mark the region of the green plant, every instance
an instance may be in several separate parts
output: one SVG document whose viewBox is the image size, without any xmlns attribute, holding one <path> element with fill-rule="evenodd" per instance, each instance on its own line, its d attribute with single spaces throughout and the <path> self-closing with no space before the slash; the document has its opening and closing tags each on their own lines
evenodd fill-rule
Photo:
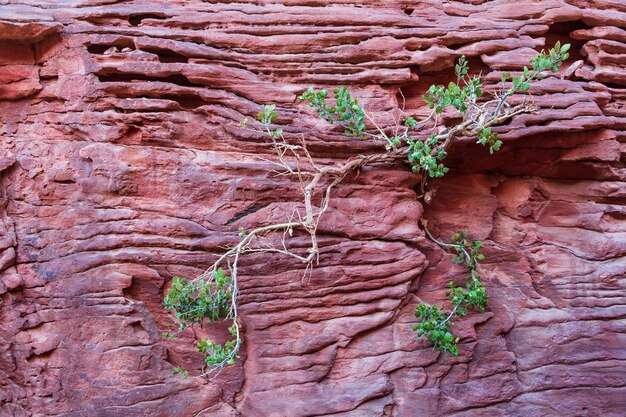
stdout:
<svg viewBox="0 0 626 417">
<path fill-rule="evenodd" d="M 365 116 L 363 109 L 359 106 L 357 98 L 352 98 L 345 86 L 333 90 L 335 104 L 331 106 L 327 105 L 326 98 L 329 92 L 324 89 L 319 91 L 315 91 L 312 86 L 298 98 L 308 103 L 310 107 L 314 108 L 316 112 L 330 123 L 337 123 L 345 128 L 344 133 L 349 136 L 363 137 L 366 133 Z"/>
<path fill-rule="evenodd" d="M 202 325 L 203 321 L 207 319 L 212 322 L 227 319 L 233 319 L 233 324 L 229 328 L 229 332 L 234 339 L 226 342 L 223 346 L 212 341 L 202 338 L 197 345 L 199 352 L 205 355 L 205 368 L 201 374 L 206 375 L 219 372 L 226 365 L 234 364 L 241 341 L 237 318 L 235 298 L 237 290 L 233 277 L 229 277 L 222 268 L 215 265 L 211 270 L 210 274 L 205 273 L 202 277 L 189 282 L 182 278 L 174 277 L 170 289 L 163 302 L 165 308 L 169 311 L 175 311 L 175 317 L 179 325 L 178 332 L 164 332 L 164 337 L 173 338 L 187 327 L 196 324 Z M 173 374 L 182 374 L 186 377 L 188 373 L 179 368 L 173 368 Z"/>
<path fill-rule="evenodd" d="M 187 280 L 176 277 L 173 278 L 172 287 L 165 298 L 163 303 L 166 309 L 170 311 L 175 310 L 175 315 L 179 322 L 182 331 L 189 324 L 197 323 L 201 324 L 203 319 L 207 318 L 213 322 L 227 318 L 230 308 L 229 302 L 231 297 L 231 290 L 232 280 L 227 276 L 222 268 L 218 268 L 213 274 L 212 280 L 205 281 L 201 279 L 196 282 L 187 282 Z"/>
<path fill-rule="evenodd" d="M 458 287 L 454 281 L 449 281 L 449 290 L 445 294 L 452 303 L 453 309 L 449 313 L 435 305 L 431 306 L 422 303 L 417 306 L 415 317 L 422 320 L 414 328 L 418 333 L 418 337 L 425 336 L 433 344 L 433 348 L 440 351 L 446 351 L 458 356 L 457 344 L 460 339 L 452 335 L 449 329 L 455 316 L 462 317 L 468 314 L 468 308 L 476 307 L 482 313 L 486 307 L 488 295 L 478 273 L 478 262 L 485 259 L 483 255 L 478 252 L 482 247 L 482 241 L 475 241 L 471 242 L 466 239 L 465 232 L 461 231 L 453 235 L 449 244 L 440 241 L 434 238 L 424 226 L 427 236 L 434 242 L 444 248 L 453 250 L 457 253 L 452 256 L 454 262 L 466 265 L 469 274 L 466 278 L 465 287 Z"/>
<path fill-rule="evenodd" d="M 423 97 L 431 113 L 419 122 L 412 116 L 405 117 L 402 109 L 395 125 L 381 127 L 349 93 L 345 87 L 334 89 L 330 98 L 328 90 L 309 88 L 299 98 L 330 124 L 341 126 L 345 135 L 382 142 L 385 152 L 357 156 L 337 165 L 321 165 L 310 155 L 303 137 L 296 143 L 287 139 L 282 129 L 274 124 L 280 118 L 274 104 L 264 106 L 257 115 L 258 125 L 253 130 L 268 136 L 276 157 L 270 161 L 276 168 L 273 173 L 294 178 L 299 182 L 303 200 L 294 206 L 292 213 L 284 222 L 246 230 L 240 227 L 236 233 L 241 239 L 237 245 L 228 249 L 200 276 L 190 281 L 175 277 L 163 305 L 173 313 L 179 325 L 178 331 L 164 336 L 174 337 L 186 328 L 195 324 L 202 325 L 205 320 L 213 322 L 224 320 L 232 321 L 229 331 L 233 338 L 222 344 L 204 338 L 197 342 L 198 351 L 205 356 L 205 367 L 200 376 L 215 376 L 226 366 L 234 363 L 242 343 L 237 306 L 238 287 L 237 282 L 239 258 L 248 253 L 278 253 L 303 261 L 305 274 L 320 260 L 317 239 L 318 224 L 328 208 L 332 190 L 350 173 L 371 164 L 408 161 L 413 171 L 421 175 L 421 198 L 427 205 L 436 189 L 428 189 L 428 179 L 443 177 L 449 170 L 443 163 L 453 142 L 460 137 L 475 137 L 478 143 L 489 148 L 490 153 L 498 152 L 502 144 L 492 126 L 497 126 L 519 114 L 533 112 L 533 107 L 525 102 L 512 106 L 506 100 L 514 94 L 526 92 L 532 83 L 545 77 L 548 71 L 556 72 L 568 55 L 569 45 L 556 44 L 550 51 L 541 52 L 531 60 L 532 70 L 525 67 L 517 77 L 508 73 L 502 74 L 500 85 L 490 100 L 483 100 L 484 88 L 479 76 L 470 75 L 465 57 L 461 57 L 455 67 L 456 81 L 445 86 L 433 84 Z M 471 307 L 483 312 L 489 299 L 478 272 L 479 264 L 485 257 L 479 252 L 483 244 L 479 241 L 469 242 L 464 232 L 459 232 L 447 243 L 435 239 L 422 221 L 425 234 L 443 249 L 453 253 L 453 261 L 466 266 L 468 273 L 464 287 L 451 281 L 446 295 L 452 304 L 450 312 L 435 305 L 419 304 L 415 314 L 419 321 L 414 329 L 433 344 L 434 349 L 457 355 L 459 338 L 451 334 L 452 318 L 465 316 Z M 307 250 L 290 248 L 288 240 L 296 230 L 304 232 L 311 241 Z M 440 115 L 445 111 L 457 112 L 461 117 L 461 122 L 442 128 Z M 187 375 L 187 371 L 174 367 L 174 373 Z M 246 117 L 240 124 L 247 129 L 249 121 Z"/>
</svg>

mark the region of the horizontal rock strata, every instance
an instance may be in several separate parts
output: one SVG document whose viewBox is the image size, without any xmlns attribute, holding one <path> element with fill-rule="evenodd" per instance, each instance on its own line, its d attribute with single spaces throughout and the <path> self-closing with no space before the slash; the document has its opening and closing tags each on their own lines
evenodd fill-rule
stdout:
<svg viewBox="0 0 626 417">
<path fill-rule="evenodd" d="M 0 5 L 0 416 L 120 417 L 125 416 L 269 417 L 562 416 L 623 416 L 626 408 L 625 286 L 626 264 L 626 7 L 621 1 L 479 1 L 463 2 L 370 0 L 365 2 L 306 0 L 234 3 L 224 1 L 18 0 Z M 314 158 L 329 164 L 380 149 L 376 144 L 344 138 L 295 99 L 307 86 L 347 86 L 382 123 L 391 122 L 389 111 L 402 107 L 416 118 L 428 114 L 420 97 L 431 84 L 449 82 L 456 57 L 467 55 L 472 71 L 483 74 L 488 90 L 496 88 L 503 71 L 519 71 L 537 51 L 558 41 L 572 43 L 570 57 L 557 74 L 538 83 L 524 99 L 538 107 L 537 114 L 522 115 L 497 129 L 506 144 L 494 157 L 468 140 L 456 144 L 448 160 L 452 171 L 439 182 L 431 204 L 424 207 L 416 201 L 416 179 L 403 164 L 375 166 L 351 176 L 336 190 L 320 234 L 320 264 L 306 277 L 301 265 L 278 255 L 245 258 L 242 267 L 240 302 L 245 342 L 241 360 L 210 383 L 171 375 L 173 365 L 194 369 L 201 363 L 189 332 L 175 342 L 160 338 L 171 318 L 160 304 L 172 276 L 196 276 L 237 238 L 237 230 L 283 218 L 300 198 L 297 183 L 268 173 L 271 149 L 265 139 L 238 126 L 242 117 L 254 118 L 263 104 L 277 103 L 281 116 L 277 121 L 290 139 L 305 135 Z M 463 272 L 425 238 L 416 221 L 424 214 L 435 234 L 446 239 L 459 228 L 485 243 L 484 281 L 491 296 L 486 313 L 470 315 L 453 328 L 461 338 L 459 357 L 437 354 L 412 331 L 417 303 L 446 303 L 443 294 L 449 280 L 462 280 Z M 224 337 L 225 328 L 195 329 L 195 336 Z M 307 244 L 295 235 L 292 245 Z"/>
</svg>

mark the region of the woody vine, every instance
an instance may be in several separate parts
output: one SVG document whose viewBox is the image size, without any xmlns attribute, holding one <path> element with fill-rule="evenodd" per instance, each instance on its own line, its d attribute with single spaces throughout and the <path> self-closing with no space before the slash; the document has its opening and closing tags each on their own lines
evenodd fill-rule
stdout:
<svg viewBox="0 0 626 417">
<path fill-rule="evenodd" d="M 332 91 L 310 88 L 299 97 L 327 122 L 341 127 L 345 135 L 363 140 L 372 140 L 384 145 L 384 152 L 353 157 L 338 165 L 321 165 L 310 155 L 303 137 L 297 144 L 287 140 L 282 130 L 274 124 L 278 116 L 275 105 L 265 105 L 258 115 L 258 123 L 249 123 L 246 118 L 241 123 L 266 135 L 275 152 L 275 173 L 295 178 L 299 184 L 303 199 L 294 205 L 293 213 L 282 222 L 248 230 L 238 229 L 241 239 L 237 245 L 228 249 L 201 275 L 191 280 L 175 277 L 163 303 L 166 309 L 173 312 L 178 328 L 163 335 L 172 338 L 190 326 L 225 320 L 231 323 L 229 329 L 232 339 L 222 344 L 203 338 L 197 342 L 198 351 L 205 356 L 203 369 L 198 376 L 215 377 L 225 366 L 234 364 L 242 344 L 242 334 L 237 306 L 239 263 L 242 256 L 253 253 L 279 253 L 301 261 L 306 273 L 319 262 L 317 235 L 318 226 L 328 208 L 333 189 L 350 173 L 369 165 L 407 161 L 415 174 L 421 176 L 421 198 L 427 204 L 430 197 L 428 181 L 445 175 L 449 170 L 443 163 L 452 144 L 462 137 L 475 139 L 492 153 L 497 152 L 502 145 L 497 133 L 491 129 L 520 114 L 536 112 L 535 108 L 524 100 L 521 104 L 511 105 L 507 100 L 515 94 L 527 92 L 533 83 L 556 71 L 568 56 L 569 44 L 557 44 L 547 52 L 542 51 L 518 74 L 503 73 L 498 87 L 486 99 L 480 77 L 469 75 L 466 58 L 461 56 L 455 68 L 456 81 L 446 85 L 431 85 L 423 98 L 431 112 L 425 119 L 418 121 L 413 117 L 404 115 L 393 126 L 381 126 L 343 86 Z M 451 282 L 446 293 L 452 307 L 448 310 L 436 305 L 418 304 L 415 315 L 419 322 L 414 326 L 418 337 L 426 337 L 435 349 L 457 355 L 458 338 L 450 330 L 454 319 L 466 316 L 471 308 L 485 311 L 488 295 L 479 275 L 482 243 L 470 240 L 464 231 L 457 232 L 448 243 L 436 239 L 427 228 L 425 222 L 421 223 L 426 236 L 445 251 L 452 253 L 452 261 L 465 265 L 468 273 L 464 287 Z M 310 242 L 307 250 L 289 248 L 289 239 L 295 232 L 307 234 Z M 452 108 L 461 116 L 461 121 L 453 126 L 443 126 L 439 117 L 444 110 Z M 175 367 L 174 372 L 187 376 L 189 372 Z"/>
</svg>

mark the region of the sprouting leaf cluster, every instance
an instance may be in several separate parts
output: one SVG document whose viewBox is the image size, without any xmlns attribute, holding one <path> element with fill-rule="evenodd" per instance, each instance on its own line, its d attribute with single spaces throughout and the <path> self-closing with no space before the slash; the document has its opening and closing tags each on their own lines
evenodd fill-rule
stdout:
<svg viewBox="0 0 626 417">
<path fill-rule="evenodd" d="M 196 323 L 201 325 L 204 319 L 214 322 L 225 319 L 232 318 L 232 303 L 233 279 L 221 268 L 217 268 L 209 280 L 200 279 L 192 281 L 177 277 L 173 278 L 172 285 L 163 302 L 165 308 L 170 311 L 175 311 L 175 316 L 179 325 L 179 329 L 177 333 L 172 332 L 164 333 L 164 337 L 173 338 L 186 328 Z M 212 369 L 220 369 L 224 365 L 229 365 L 234 363 L 241 340 L 238 336 L 237 326 L 233 324 L 229 329 L 230 335 L 236 336 L 234 340 L 227 341 L 222 345 L 203 338 L 197 345 L 199 352 L 205 355 L 205 364 Z M 173 368 L 172 373 L 188 376 L 188 372 L 180 368 Z"/>
<path fill-rule="evenodd" d="M 275 103 L 270 105 L 265 105 L 262 110 L 262 111 L 258 113 L 257 117 L 259 121 L 265 125 L 269 125 L 274 123 L 274 122 L 278 117 L 278 113 L 275 111 L 276 107 Z"/>
<path fill-rule="evenodd" d="M 196 323 L 201 324 L 206 317 L 213 322 L 226 318 L 230 309 L 231 292 L 230 291 L 231 279 L 227 276 L 222 268 L 220 268 L 214 272 L 213 281 L 206 282 L 202 279 L 196 282 L 192 281 L 188 282 L 185 278 L 173 277 L 172 286 L 163 302 L 165 308 L 170 311 L 175 310 L 175 317 L 177 318 L 182 329 L 191 324 Z"/>
<path fill-rule="evenodd" d="M 453 262 L 460 263 L 467 262 L 469 270 L 475 270 L 477 266 L 477 261 L 484 260 L 484 255 L 480 254 L 479 251 L 483 246 L 481 241 L 473 241 L 471 242 L 467 240 L 465 231 L 460 231 L 451 237 L 451 243 L 454 247 L 454 250 L 458 253 L 453 256 Z"/>
<path fill-rule="evenodd" d="M 467 312 L 466 308 L 471 307 L 475 307 L 481 312 L 483 312 L 487 302 L 488 296 L 478 274 L 478 262 L 485 259 L 484 255 L 479 252 L 483 247 L 481 240 L 472 241 L 468 241 L 464 231 L 461 231 L 452 236 L 451 243 L 456 253 L 453 257 L 453 261 L 460 264 L 465 263 L 469 274 L 466 280 L 465 289 L 456 286 L 454 282 L 449 282 L 450 291 L 445 294 L 455 304 L 463 303 L 457 310 L 457 314 L 461 317 L 465 316 Z"/>
<path fill-rule="evenodd" d="M 414 315 L 421 320 L 414 328 L 417 332 L 418 337 L 424 336 L 432 343 L 435 350 L 442 351 L 447 351 L 456 356 L 458 352 L 457 345 L 460 339 L 450 332 L 450 328 L 453 324 L 452 320 L 455 316 L 460 317 L 467 315 L 469 308 L 476 308 L 482 313 L 487 305 L 488 295 L 478 273 L 478 262 L 484 260 L 484 255 L 478 253 L 482 247 L 482 241 L 468 241 L 463 230 L 452 236 L 451 244 L 440 244 L 456 252 L 452 257 L 454 262 L 466 265 L 468 273 L 464 287 L 457 286 L 454 281 L 449 281 L 449 289 L 445 294 L 454 306 L 450 313 L 436 305 L 431 306 L 424 304 L 419 304 Z"/>
<path fill-rule="evenodd" d="M 458 353 L 457 344 L 459 341 L 459 337 L 454 337 L 448 329 L 452 324 L 447 318 L 448 314 L 445 310 L 441 309 L 436 305 L 429 306 L 425 304 L 419 304 L 415 313 L 415 317 L 422 320 L 412 329 L 417 331 L 417 337 L 421 337 L 426 336 L 428 340 L 432 343 L 435 350 L 442 351 L 447 351 L 456 356 Z"/>
<path fill-rule="evenodd" d="M 570 56 L 567 52 L 570 48 L 570 44 L 564 44 L 562 47 L 558 41 L 547 53 L 543 50 L 530 60 L 532 68 L 530 69 L 525 65 L 520 76 L 511 77 L 510 72 L 504 72 L 501 76 L 501 81 L 503 85 L 510 79 L 511 81 L 511 87 L 500 95 L 501 101 L 507 97 L 517 92 L 525 92 L 529 90 L 533 81 L 540 80 L 547 76 L 546 72 L 557 72 L 562 63 Z"/>
<path fill-rule="evenodd" d="M 188 371 L 183 369 L 179 367 L 174 367 L 172 370 L 172 374 L 175 375 L 181 375 L 185 378 L 189 377 L 188 376 Z"/>
<path fill-rule="evenodd" d="M 423 141 L 414 139 L 410 137 L 408 139 L 408 159 L 412 166 L 413 172 L 423 171 L 432 178 L 441 177 L 450 170 L 440 162 L 447 156 L 447 152 L 442 148 L 437 146 L 439 141 L 435 134 L 431 134 L 427 140 Z"/>
<path fill-rule="evenodd" d="M 238 343 L 237 335 L 235 325 L 229 327 L 229 332 L 235 339 L 228 341 L 223 345 L 216 343 L 209 339 L 203 338 L 197 343 L 197 347 L 200 353 L 205 354 L 205 365 L 211 368 L 212 367 L 218 366 L 223 363 L 228 365 L 232 365 L 235 363 L 235 359 L 239 357 L 235 350 Z"/>
<path fill-rule="evenodd" d="M 355 136 L 361 138 L 366 129 L 365 120 L 365 114 L 358 102 L 358 98 L 352 98 L 344 85 L 343 87 L 333 90 L 334 106 L 327 103 L 328 90 L 324 89 L 316 91 L 312 86 L 300 96 L 299 99 L 307 102 L 319 115 L 330 123 L 336 123 L 345 128 L 344 133 L 349 136 Z"/>
<path fill-rule="evenodd" d="M 496 151 L 500 150 L 502 143 L 502 141 L 498 139 L 498 135 L 497 132 L 492 131 L 490 127 L 486 127 L 478 130 L 476 134 L 478 139 L 477 143 L 487 147 L 488 145 L 490 154 L 492 154 Z"/>
<path fill-rule="evenodd" d="M 483 95 L 483 88 L 481 80 L 478 76 L 468 76 L 468 65 L 465 57 L 461 56 L 455 68 L 455 72 L 457 76 L 457 82 L 450 82 L 447 87 L 440 85 L 432 85 L 422 97 L 427 104 L 429 108 L 434 110 L 438 116 L 444 109 L 449 106 L 453 107 L 458 111 L 463 113 L 467 111 L 469 105 Z"/>
<path fill-rule="evenodd" d="M 280 127 L 274 130 L 270 130 L 269 126 L 273 124 L 278 117 L 278 113 L 275 111 L 276 107 L 275 103 L 270 105 L 264 105 L 262 111 L 258 112 L 257 118 L 265 127 L 266 131 L 271 138 L 276 139 L 282 135 L 283 131 Z M 247 118 L 245 123 L 241 125 L 245 127 L 247 124 Z"/>
<path fill-rule="evenodd" d="M 540 73 L 544 71 L 548 71 L 557 72 L 559 68 L 562 64 L 569 56 L 568 52 L 570 48 L 570 44 L 565 44 L 561 46 L 560 42 L 556 42 L 553 48 L 550 49 L 547 54 L 543 50 L 535 57 L 530 60 L 534 71 Z M 543 79 L 543 76 L 539 77 Z"/>
</svg>

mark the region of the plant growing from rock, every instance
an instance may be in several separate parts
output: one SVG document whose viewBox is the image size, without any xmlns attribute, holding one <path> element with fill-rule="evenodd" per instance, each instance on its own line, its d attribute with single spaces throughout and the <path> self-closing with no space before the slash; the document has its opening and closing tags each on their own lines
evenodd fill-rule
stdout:
<svg viewBox="0 0 626 417">
<path fill-rule="evenodd" d="M 258 115 L 255 129 L 267 136 L 275 153 L 274 165 L 276 174 L 294 177 L 299 182 L 302 198 L 284 222 L 259 227 L 248 231 L 239 228 L 240 243 L 225 251 L 204 273 L 190 281 L 175 277 L 163 305 L 174 313 L 179 330 L 164 334 L 169 338 L 195 324 L 202 326 L 205 320 L 212 322 L 227 320 L 231 322 L 229 329 L 232 339 L 222 344 L 204 338 L 197 342 L 198 349 L 205 357 L 205 365 L 200 376 L 215 376 L 226 366 L 234 363 L 242 343 L 240 324 L 237 307 L 238 285 L 238 267 L 241 256 L 253 253 L 279 253 L 296 259 L 304 264 L 305 275 L 319 260 L 317 232 L 321 219 L 328 208 L 332 190 L 350 173 L 371 164 L 407 161 L 415 173 L 421 176 L 421 199 L 428 204 L 433 192 L 427 188 L 429 179 L 443 177 L 449 170 L 443 163 L 453 142 L 462 137 L 472 137 L 492 153 L 497 152 L 503 145 L 492 128 L 520 114 L 534 112 L 533 106 L 525 102 L 512 106 L 507 100 L 515 94 L 528 91 L 532 83 L 545 77 L 550 72 L 556 72 L 568 55 L 569 44 L 561 46 L 558 42 L 548 53 L 543 51 L 531 60 L 531 68 L 526 67 L 518 74 L 503 73 L 499 87 L 490 99 L 484 99 L 483 85 L 479 76 L 470 75 L 465 57 L 461 57 L 455 67 L 456 81 L 446 85 L 432 85 L 423 97 L 430 110 L 429 116 L 418 122 L 413 116 L 397 118 L 404 121 L 391 126 L 380 126 L 343 86 L 332 91 L 310 88 L 298 97 L 329 123 L 340 126 L 346 136 L 379 142 L 386 148 L 383 152 L 356 156 L 338 165 L 319 165 L 309 153 L 304 138 L 295 143 L 285 137 L 282 129 L 275 125 L 278 115 L 275 105 L 265 105 Z M 419 337 L 426 337 L 435 349 L 457 355 L 459 338 L 450 331 L 454 317 L 464 317 L 472 307 L 484 312 L 488 297 L 479 275 L 479 262 L 485 258 L 479 252 L 483 244 L 479 241 L 470 241 L 463 230 L 453 236 L 448 244 L 433 237 L 425 223 L 421 222 L 427 237 L 443 249 L 453 254 L 453 260 L 467 268 L 468 273 L 465 285 L 461 287 L 451 281 L 446 295 L 452 304 L 450 312 L 436 305 L 419 304 L 414 315 L 420 320 L 414 328 Z M 311 242 L 306 250 L 289 248 L 288 240 L 296 230 L 306 234 Z M 452 126 L 442 126 L 440 116 L 445 109 L 454 109 L 462 119 Z M 174 373 L 187 375 L 187 371 L 175 367 Z M 245 118 L 241 126 L 247 126 L 249 122 Z"/>
<path fill-rule="evenodd" d="M 453 336 L 449 329 L 452 324 L 451 320 L 456 316 L 463 317 L 468 314 L 468 308 L 476 307 L 480 312 L 484 311 L 488 299 L 488 295 L 478 273 L 478 262 L 484 260 L 484 256 L 478 252 L 482 247 L 482 242 L 478 241 L 469 242 L 466 238 L 465 232 L 461 231 L 452 236 L 451 243 L 444 243 L 434 238 L 424 225 L 425 234 L 442 248 L 456 252 L 452 257 L 453 261 L 460 264 L 465 264 L 469 274 L 464 288 L 456 285 L 453 281 L 449 281 L 449 291 L 445 292 L 454 307 L 449 314 L 437 305 L 429 306 L 425 304 L 418 305 L 415 314 L 416 318 L 421 318 L 421 322 L 412 328 L 418 332 L 418 337 L 425 336 L 433 345 L 434 349 L 441 351 L 447 351 L 458 356 L 457 344 L 460 338 Z"/>
</svg>

